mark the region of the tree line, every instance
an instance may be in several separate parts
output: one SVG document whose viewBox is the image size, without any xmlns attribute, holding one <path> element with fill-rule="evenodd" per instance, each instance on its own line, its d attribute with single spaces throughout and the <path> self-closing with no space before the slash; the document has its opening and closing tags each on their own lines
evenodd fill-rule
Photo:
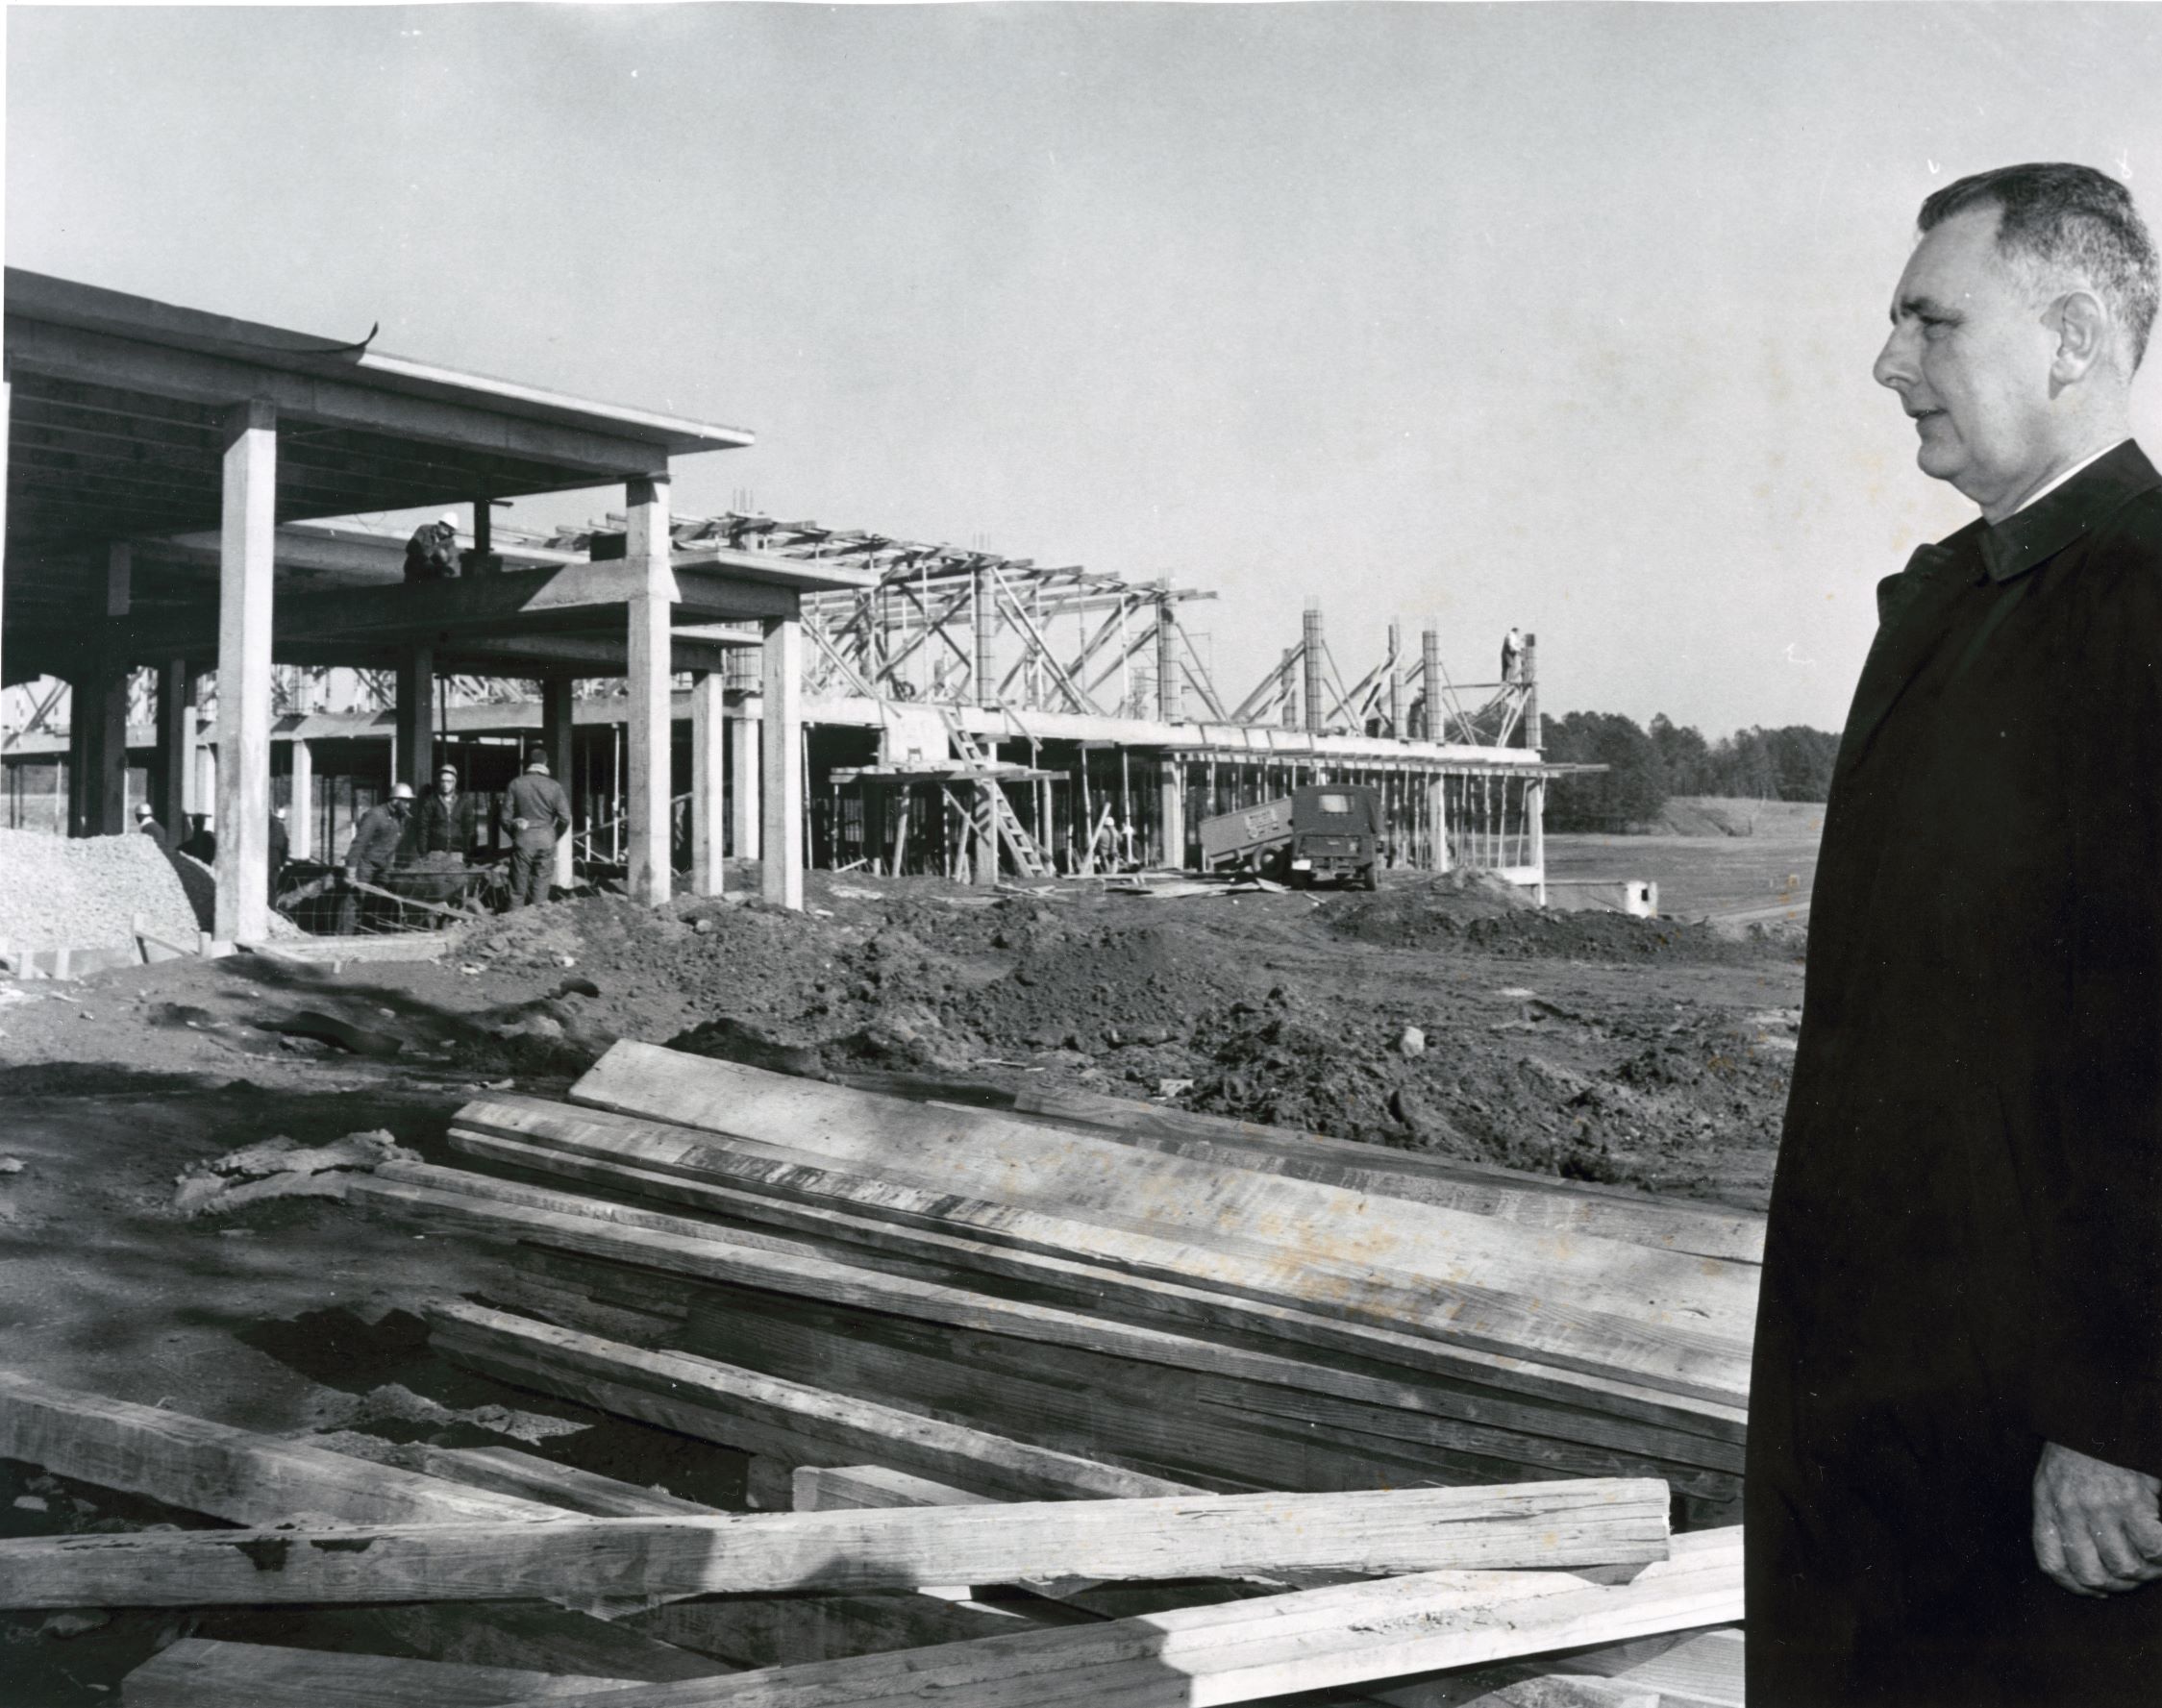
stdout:
<svg viewBox="0 0 2162 1708">
<path fill-rule="evenodd" d="M 1655 823 L 1670 797 L 1698 795 L 1820 803 L 1827 798 L 1839 735 L 1803 726 L 1745 729 L 1710 744 L 1698 730 L 1656 715 L 1648 731 L 1625 715 L 1595 712 L 1576 712 L 1545 721 L 1543 754 L 1550 760 L 1604 764 L 1605 772 L 1557 779 L 1549 789 L 1545 824 L 1554 831 L 1626 832 Z"/>
</svg>

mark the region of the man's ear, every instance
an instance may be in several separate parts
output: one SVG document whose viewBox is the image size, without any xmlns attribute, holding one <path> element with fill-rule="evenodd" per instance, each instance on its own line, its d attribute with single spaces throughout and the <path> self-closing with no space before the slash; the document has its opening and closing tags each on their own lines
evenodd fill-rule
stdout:
<svg viewBox="0 0 2162 1708">
<path fill-rule="evenodd" d="M 2052 314 L 2059 339 L 2050 374 L 2053 384 L 2060 385 L 2082 380 L 2107 357 L 2114 328 L 2106 309 L 2093 292 L 2082 289 L 2067 293 L 2057 303 Z"/>
</svg>

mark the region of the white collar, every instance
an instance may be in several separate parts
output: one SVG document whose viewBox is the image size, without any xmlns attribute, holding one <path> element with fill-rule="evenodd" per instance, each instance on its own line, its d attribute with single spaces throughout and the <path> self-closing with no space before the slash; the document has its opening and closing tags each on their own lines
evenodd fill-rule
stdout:
<svg viewBox="0 0 2162 1708">
<path fill-rule="evenodd" d="M 2029 507 L 2073 479 L 2091 465 L 2131 440 L 2127 436 L 2093 454 L 2062 472 L 2030 496 L 2011 514 L 2015 515 Z"/>
</svg>

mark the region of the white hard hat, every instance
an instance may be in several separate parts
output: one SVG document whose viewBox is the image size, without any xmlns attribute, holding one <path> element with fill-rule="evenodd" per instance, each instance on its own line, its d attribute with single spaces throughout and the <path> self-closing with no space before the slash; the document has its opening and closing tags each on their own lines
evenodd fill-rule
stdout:
<svg viewBox="0 0 2162 1708">
<path fill-rule="evenodd" d="M 391 800 L 405 800 L 410 801 L 414 798 L 414 792 L 410 784 L 400 780 L 392 785 Z"/>
<path fill-rule="evenodd" d="M 437 524 L 455 530 L 460 526 L 460 519 L 456 512 L 444 512 L 437 519 Z"/>
</svg>

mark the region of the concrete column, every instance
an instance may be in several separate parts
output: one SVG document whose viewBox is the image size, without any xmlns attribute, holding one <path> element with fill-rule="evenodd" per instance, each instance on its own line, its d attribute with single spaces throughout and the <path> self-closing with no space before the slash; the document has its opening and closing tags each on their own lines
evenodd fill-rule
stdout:
<svg viewBox="0 0 2162 1708">
<path fill-rule="evenodd" d="M 1281 726 L 1286 729 L 1298 729 L 1301 723 L 1297 686 L 1297 665 L 1299 648 L 1285 648 L 1280 667 L 1280 712 Z"/>
<path fill-rule="evenodd" d="M 1437 627 L 1429 626 L 1422 633 L 1421 688 L 1425 708 L 1424 739 L 1439 743 L 1446 738 L 1446 721 L 1441 691 L 1442 679 L 1439 653 L 1439 634 Z"/>
<path fill-rule="evenodd" d="M 1400 740 L 1404 739 L 1406 734 L 1404 718 L 1404 677 L 1401 660 L 1401 628 L 1393 621 L 1387 626 L 1387 711 L 1390 737 Z"/>
<path fill-rule="evenodd" d="M 692 893 L 703 896 L 719 896 L 724 890 L 725 812 L 724 767 L 725 733 L 724 677 L 719 671 L 701 671 L 694 678 L 692 707 L 692 767 L 690 810 L 692 855 Z"/>
<path fill-rule="evenodd" d="M 0 355 L 0 542 L 5 540 L 6 495 L 8 487 L 8 450 L 12 403 L 12 387 L 6 357 Z M 0 751 L 7 746 L 6 694 L 0 690 Z M 5 575 L 0 571 L 0 635 L 5 635 L 4 589 Z M 0 668 L 0 684 L 6 681 L 4 668 Z"/>
<path fill-rule="evenodd" d="M 542 727 L 540 743 L 553 776 L 572 798 L 574 820 L 573 829 L 558 841 L 555 851 L 554 885 L 566 890 L 575 882 L 576 814 L 580 804 L 576 798 L 574 774 L 575 681 L 568 678 L 550 678 L 542 681 Z M 584 804 L 590 819 L 591 803 Z"/>
<path fill-rule="evenodd" d="M 268 929 L 268 829 L 277 433 L 276 409 L 264 400 L 237 405 L 227 417 L 223 472 L 218 665 L 218 754 L 214 939 L 231 942 L 260 941 Z"/>
<path fill-rule="evenodd" d="M 420 797 L 433 788 L 435 682 L 435 654 L 432 646 L 413 646 L 398 658 L 395 680 L 395 716 L 392 781 L 406 780 Z"/>
<path fill-rule="evenodd" d="M 1543 728 L 1538 700 L 1536 659 L 1536 633 L 1526 633 L 1520 662 L 1520 672 L 1525 690 L 1525 745 L 1535 751 L 1543 749 Z"/>
<path fill-rule="evenodd" d="M 995 802 L 990 797 L 1000 786 L 996 781 L 986 780 L 979 785 L 973 868 L 974 883 L 992 887 L 998 880 L 1000 861 Z"/>
<path fill-rule="evenodd" d="M 1185 854 L 1183 763 L 1167 755 L 1159 763 L 1159 813 L 1162 829 L 1161 860 L 1167 867 L 1182 867 Z"/>
<path fill-rule="evenodd" d="M 989 564 L 980 564 L 975 573 L 973 638 L 974 644 L 974 665 L 973 697 L 980 706 L 995 706 L 998 703 L 994 642 L 997 629 L 996 572 Z"/>
<path fill-rule="evenodd" d="M 762 815 L 759 776 L 762 740 L 762 697 L 751 694 L 739 702 L 736 716 L 728 722 L 728 764 L 732 790 L 729 848 L 737 859 L 759 858 Z"/>
<path fill-rule="evenodd" d="M 671 626 L 673 588 L 668 483 L 664 477 L 631 480 L 627 488 L 627 559 L 643 569 L 643 582 L 629 603 L 628 662 L 629 712 L 626 733 L 629 894 L 634 902 L 659 907 L 670 900 L 673 884 L 671 820 L 672 779 Z"/>
<path fill-rule="evenodd" d="M 91 834 L 91 799 L 96 756 L 94 705 L 96 698 L 94 677 L 86 668 L 69 679 L 68 748 L 66 756 L 67 795 L 66 835 L 77 838 Z"/>
<path fill-rule="evenodd" d="M 217 750 L 213 742 L 208 743 L 199 741 L 195 756 L 196 762 L 191 769 L 195 788 L 187 808 L 191 815 L 206 815 L 214 830 L 219 798 L 219 769 Z"/>
<path fill-rule="evenodd" d="M 157 755 L 151 779 L 151 798 L 155 813 L 175 844 L 186 835 L 186 818 L 191 793 L 189 782 L 197 741 L 196 720 L 189 669 L 184 659 L 166 659 L 159 665 L 157 694 Z"/>
<path fill-rule="evenodd" d="M 312 751 L 311 741 L 296 737 L 289 744 L 291 763 L 290 793 L 287 821 L 289 857 L 295 860 L 312 859 L 315 855 L 313 839 L 315 825 Z"/>
<path fill-rule="evenodd" d="M 1181 712 L 1180 675 L 1177 655 L 1176 605 L 1170 597 L 1170 580 L 1166 577 L 1161 584 L 1163 591 L 1156 603 L 1156 656 L 1158 715 L 1160 722 L 1171 723 L 1179 721 Z"/>
<path fill-rule="evenodd" d="M 763 714 L 761 816 L 761 896 L 767 903 L 797 910 L 803 908 L 804 795 L 801 701 L 803 639 L 800 618 L 764 618 L 762 658 Z"/>
<path fill-rule="evenodd" d="M 1432 871 L 1445 874 L 1452 869 L 1448 838 L 1447 776 L 1436 772 L 1429 777 L 1428 801 L 1430 854 L 1429 864 Z"/>
<path fill-rule="evenodd" d="M 1303 698 L 1304 728 L 1309 732 L 1319 732 L 1324 727 L 1322 664 L 1324 644 L 1323 620 L 1318 602 L 1308 600 L 1304 616 Z"/>
<path fill-rule="evenodd" d="M 1534 896 L 1541 907 L 1547 904 L 1543 818 L 1545 784 L 1543 780 L 1528 782 L 1526 789 L 1526 810 L 1528 822 L 1529 860 L 1535 872 Z"/>
</svg>

